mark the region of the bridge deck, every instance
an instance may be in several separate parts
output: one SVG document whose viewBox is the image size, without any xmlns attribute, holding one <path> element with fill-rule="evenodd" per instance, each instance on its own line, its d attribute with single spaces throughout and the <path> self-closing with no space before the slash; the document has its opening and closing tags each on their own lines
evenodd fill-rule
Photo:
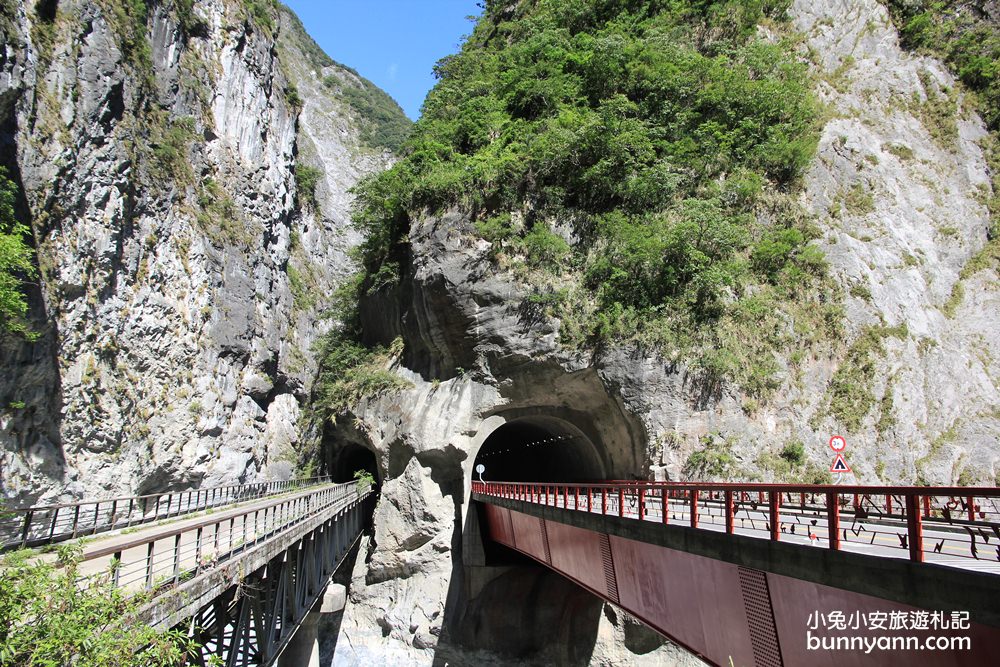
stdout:
<svg viewBox="0 0 1000 667">
<path fill-rule="evenodd" d="M 472 498 L 484 504 L 481 514 L 488 539 L 523 553 L 631 613 L 651 627 L 715 664 L 784 665 L 812 664 L 836 667 L 871 664 L 973 665 L 1000 664 L 1000 612 L 995 603 L 1000 587 L 993 560 L 977 559 L 969 544 L 996 546 L 991 531 L 978 533 L 997 517 L 981 499 L 1000 492 L 996 489 L 976 490 L 963 515 L 946 518 L 934 503 L 924 513 L 910 489 L 878 502 L 873 497 L 888 490 L 857 489 L 858 512 L 840 525 L 839 510 L 853 506 L 855 489 L 809 489 L 817 498 L 791 497 L 799 488 L 728 485 L 640 485 L 632 484 L 543 485 L 476 482 Z M 808 617 L 835 611 L 846 614 L 911 613 L 967 614 L 968 627 L 943 629 L 935 635 L 950 640 L 968 638 L 971 648 L 962 651 L 880 652 L 874 657 L 862 651 L 812 651 L 806 642 Z M 904 630 L 884 637 L 877 629 L 862 628 L 852 635 L 872 640 L 911 639 L 922 642 L 932 638 L 934 628 Z M 915 507 L 930 526 L 913 541 Z M 951 496 L 952 490 L 919 489 L 923 497 Z M 949 541 L 966 548 L 948 551 Z"/>
</svg>

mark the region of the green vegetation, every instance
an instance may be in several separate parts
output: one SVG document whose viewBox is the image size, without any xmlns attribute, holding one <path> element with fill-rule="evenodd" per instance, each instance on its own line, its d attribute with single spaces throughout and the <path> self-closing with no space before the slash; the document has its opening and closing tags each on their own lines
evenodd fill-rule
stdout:
<svg viewBox="0 0 1000 667">
<path fill-rule="evenodd" d="M 731 441 L 716 434 L 711 433 L 701 438 L 702 448 L 689 455 L 683 468 L 682 472 L 686 478 L 701 481 L 723 481 L 732 479 L 736 472 L 736 461 L 731 452 Z"/>
<path fill-rule="evenodd" d="M 914 159 L 914 153 L 911 148 L 902 144 L 895 143 L 883 145 L 883 148 L 888 152 L 894 155 L 901 160 L 905 162 Z"/>
<path fill-rule="evenodd" d="M 194 177 L 188 152 L 196 135 L 194 117 L 180 117 L 163 124 L 156 124 L 153 129 L 150 171 L 155 183 L 171 182 L 179 184 L 193 183 Z"/>
<path fill-rule="evenodd" d="M 197 201 L 198 208 L 195 214 L 196 220 L 200 229 L 205 232 L 215 245 L 220 246 L 230 243 L 247 245 L 250 241 L 249 235 L 239 216 L 234 201 L 218 182 L 212 178 L 206 178 L 199 189 Z"/>
<path fill-rule="evenodd" d="M 1000 128 L 1000 23 L 983 19 L 976 6 L 956 0 L 886 0 L 891 15 L 900 32 L 903 44 L 907 48 L 939 57 L 946 62 L 968 92 L 968 102 L 980 113 L 991 132 L 983 146 L 992 177 L 992 187 L 987 202 L 992 220 L 987 243 L 981 251 L 968 262 L 961 275 L 963 279 L 979 271 L 1000 264 L 1000 154 L 997 148 L 997 134 Z M 935 99 L 937 106 L 952 105 L 955 101 L 954 91 L 946 91 L 947 100 Z M 951 124 L 937 129 L 939 135 L 954 136 Z M 931 88 L 924 75 L 921 79 L 926 92 Z M 951 113 L 950 122 L 954 123 L 955 113 Z"/>
<path fill-rule="evenodd" d="M 58 549 L 60 567 L 30 559 L 32 551 L 9 553 L 2 561 L 3 575 L 0 579 L 0 667 L 39 667 L 65 665 L 80 667 L 122 667 L 133 665 L 163 667 L 187 664 L 184 657 L 196 647 L 179 632 L 158 633 L 148 625 L 137 621 L 134 615 L 146 600 L 144 596 L 131 596 L 111 585 L 109 575 L 101 576 L 92 586 L 80 587 L 77 582 L 80 546 L 60 545 Z"/>
<path fill-rule="evenodd" d="M 301 205 L 305 204 L 314 209 L 318 207 L 316 196 L 316 188 L 323 175 L 322 169 L 298 163 L 297 162 L 294 173 L 296 184 L 296 194 Z"/>
<path fill-rule="evenodd" d="M 0 333 L 15 333 L 32 339 L 36 336 L 29 329 L 25 321 L 28 310 L 28 305 L 22 290 L 23 281 L 35 277 L 37 272 L 32 262 L 32 248 L 25 242 L 31 230 L 24 224 L 18 221 L 15 214 L 15 206 L 17 187 L 8 177 L 7 170 L 0 166 Z"/>
<path fill-rule="evenodd" d="M 258 25 L 265 33 L 269 35 L 273 33 L 275 26 L 276 14 L 278 10 L 278 3 L 274 0 L 242 0 L 243 6 L 248 18 Z"/>
<path fill-rule="evenodd" d="M 357 488 L 359 492 L 362 492 L 369 488 L 374 486 L 375 482 L 374 476 L 369 472 L 363 469 L 354 471 L 353 477 L 357 483 Z"/>
<path fill-rule="evenodd" d="M 403 352 L 403 340 L 397 337 L 388 347 L 377 346 L 369 348 L 360 343 L 360 317 L 357 307 L 360 278 L 359 274 L 343 284 L 334 294 L 334 302 L 329 315 L 337 321 L 336 326 L 319 342 L 318 355 L 320 362 L 319 376 L 314 388 L 314 410 L 321 419 L 334 421 L 359 400 L 409 388 L 413 384 L 388 370 L 389 364 Z"/>
<path fill-rule="evenodd" d="M 397 153 L 410 134 L 413 124 L 405 115 L 396 102 L 385 92 L 363 77 L 358 76 L 360 87 L 352 82 L 342 81 L 337 77 L 328 77 L 323 81 L 329 87 L 339 87 L 343 98 L 362 121 L 361 139 L 370 146 L 385 148 Z"/>
<path fill-rule="evenodd" d="M 826 278 L 823 254 L 811 243 L 817 232 L 794 198 L 796 180 L 815 152 L 818 113 L 805 66 L 794 57 L 791 41 L 768 42 L 759 36 L 760 22 L 781 35 L 786 1 L 696 2 L 551 0 L 520 4 L 510 12 L 491 3 L 460 53 L 442 60 L 435 69 L 439 80 L 396 166 L 359 184 L 354 218 L 366 237 L 360 252 L 368 292 L 396 281 L 407 261 L 409 221 L 424 212 L 460 208 L 473 220 L 477 233 L 491 242 L 494 261 L 551 297 L 542 309 L 560 319 L 563 342 L 576 348 L 631 341 L 690 361 L 709 385 L 735 379 L 750 394 L 765 396 L 777 386 L 775 352 L 837 337 L 840 299 Z"/>
<path fill-rule="evenodd" d="M 325 417 L 334 421 L 350 407 L 362 399 L 375 397 L 381 394 L 409 388 L 412 384 L 388 370 L 389 363 L 401 354 L 403 346 L 402 338 L 398 338 L 389 346 L 369 349 L 360 344 L 342 338 L 335 334 L 323 341 L 320 354 L 322 369 L 317 386 L 317 407 Z"/>
<path fill-rule="evenodd" d="M 963 84 L 976 95 L 980 109 L 989 128 L 993 130 L 1000 129 L 1000 69 L 996 66 L 1000 53 L 1000 28 L 995 22 L 983 19 L 969 3 L 952 0 L 887 0 L 891 16 L 899 29 L 903 45 L 907 48 L 941 57 L 951 68 Z"/>
<path fill-rule="evenodd" d="M 849 189 L 845 193 L 843 197 L 843 204 L 845 209 L 849 214 L 857 216 L 863 216 L 874 211 L 874 198 L 868 186 L 861 182 L 857 182 Z"/>
<path fill-rule="evenodd" d="M 828 484 L 832 482 L 832 477 L 829 471 L 807 459 L 805 455 L 805 448 L 803 443 L 797 440 L 793 440 L 786 443 L 779 453 L 768 450 L 761 451 L 755 462 L 758 469 L 771 472 L 775 481 L 785 483 L 822 484 Z"/>
<path fill-rule="evenodd" d="M 147 90 L 151 90 L 153 81 L 152 52 L 147 35 L 147 20 L 149 13 L 149 0 L 100 0 L 100 4 L 118 38 L 118 44 L 122 51 L 123 61 L 136 73 Z"/>
<path fill-rule="evenodd" d="M 353 76 L 331 74 L 324 77 L 324 84 L 347 104 L 361 122 L 361 141 L 373 148 L 385 148 L 397 153 L 410 133 L 413 124 L 391 97 L 353 69 L 333 60 L 322 49 L 307 33 L 299 18 L 283 4 L 280 8 L 290 28 L 287 33 L 304 55 L 318 76 L 323 76 L 323 69 L 335 67 Z"/>
<path fill-rule="evenodd" d="M 955 441 L 957 437 L 960 421 L 956 420 L 949 428 L 941 432 L 935 439 L 931 441 L 928 453 L 915 461 L 915 465 L 917 476 L 917 483 L 920 485 L 929 485 L 930 483 L 926 476 L 926 465 L 932 461 L 941 453 L 945 446 Z"/>
<path fill-rule="evenodd" d="M 304 102 L 300 95 L 296 86 L 292 83 L 288 83 L 285 89 L 284 94 L 286 102 L 295 112 L 302 109 Z"/>
<path fill-rule="evenodd" d="M 830 412 L 850 432 L 857 432 L 876 401 L 871 388 L 875 379 L 878 360 L 885 355 L 884 340 L 889 336 L 904 340 L 908 333 L 904 324 L 895 327 L 881 326 L 869 326 L 864 328 L 858 338 L 851 346 L 833 377 L 829 390 L 830 398 Z"/>
</svg>

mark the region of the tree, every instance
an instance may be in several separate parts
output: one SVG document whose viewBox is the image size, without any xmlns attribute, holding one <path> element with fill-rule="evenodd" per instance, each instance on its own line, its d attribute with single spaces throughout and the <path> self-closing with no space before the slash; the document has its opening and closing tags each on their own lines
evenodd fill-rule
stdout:
<svg viewBox="0 0 1000 667">
<path fill-rule="evenodd" d="M 134 665 L 165 667 L 185 664 L 185 658 L 195 645 L 178 631 L 160 633 L 137 619 L 136 613 L 145 600 L 144 596 L 131 596 L 113 585 L 107 572 L 85 587 L 77 580 L 81 546 L 61 545 L 58 565 L 38 560 L 30 551 L 14 552 L 2 561 L 3 575 L 0 579 L 0 667 L 43 667 L 72 664 L 76 667 L 130 667 Z"/>
</svg>

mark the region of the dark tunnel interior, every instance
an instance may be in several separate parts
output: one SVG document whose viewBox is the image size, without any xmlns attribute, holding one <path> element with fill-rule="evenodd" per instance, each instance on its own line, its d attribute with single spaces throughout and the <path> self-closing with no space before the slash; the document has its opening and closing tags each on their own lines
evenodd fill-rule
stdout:
<svg viewBox="0 0 1000 667">
<path fill-rule="evenodd" d="M 481 477 L 488 481 L 583 482 L 604 479 L 604 467 L 597 448 L 578 428 L 563 420 L 551 417 L 527 417 L 507 422 L 489 435 L 477 454 L 474 470 L 481 464 L 486 468 Z M 474 472 L 473 478 L 479 480 L 479 475 Z"/>
<path fill-rule="evenodd" d="M 327 471 L 334 482 L 345 482 L 354 480 L 355 471 L 365 470 L 375 478 L 377 485 L 381 480 L 376 459 L 374 453 L 365 447 L 356 443 L 348 442 L 343 444 L 329 455 Z"/>
</svg>

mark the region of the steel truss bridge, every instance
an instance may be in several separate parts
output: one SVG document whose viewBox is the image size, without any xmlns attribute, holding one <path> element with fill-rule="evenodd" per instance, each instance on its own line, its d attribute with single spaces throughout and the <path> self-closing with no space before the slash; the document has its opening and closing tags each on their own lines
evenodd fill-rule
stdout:
<svg viewBox="0 0 1000 667">
<path fill-rule="evenodd" d="M 867 487 L 748 484 L 615 482 L 590 484 L 473 482 L 472 495 L 484 538 L 525 555 L 623 609 L 668 638 L 716 665 L 848 667 L 854 665 L 1000 665 L 1000 488 Z M 849 621 L 829 628 L 819 623 L 833 613 Z M 823 637 L 837 649 L 816 651 Z M 866 651 L 864 641 L 891 649 Z M 894 618 L 896 627 L 867 621 Z"/>
<path fill-rule="evenodd" d="M 140 613 L 140 620 L 162 630 L 181 629 L 201 647 L 189 663 L 203 666 L 219 662 L 227 667 L 272 666 L 322 595 L 332 575 L 359 538 L 370 516 L 374 500 L 373 488 L 355 483 L 333 484 L 324 478 L 234 486 L 10 510 L 0 519 L 0 544 L 5 549 L 42 545 L 105 532 L 114 533 L 85 543 L 78 570 L 85 586 L 90 577 L 109 577 L 112 584 L 125 590 L 150 596 Z"/>
</svg>

